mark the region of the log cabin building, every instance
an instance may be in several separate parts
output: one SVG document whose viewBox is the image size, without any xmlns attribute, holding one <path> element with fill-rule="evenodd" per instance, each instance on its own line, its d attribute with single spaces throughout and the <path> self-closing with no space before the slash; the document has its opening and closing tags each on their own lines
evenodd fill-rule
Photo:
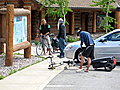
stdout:
<svg viewBox="0 0 120 90">
<path fill-rule="evenodd" d="M 6 5 L 9 4 L 14 4 L 14 7 L 17 8 L 25 8 L 30 6 L 31 8 L 31 33 L 32 31 L 31 35 L 33 40 L 36 36 L 37 34 L 37 27 L 39 26 L 41 19 L 41 14 L 40 7 L 41 5 L 35 0 L 0 0 L 0 9 L 5 8 L 6 8 Z M 1 29 L 5 29 L 1 26 L 4 26 L 4 20 L 1 19 L 3 19 L 1 14 L 0 12 L 0 36 L 1 38 L 1 34 L 5 32 L 1 32 L 3 30 Z"/>
<path fill-rule="evenodd" d="M 102 32 L 103 30 L 98 28 L 98 27 L 101 22 L 101 19 L 106 15 L 102 12 L 101 8 L 97 7 L 92 7 L 89 5 L 93 4 L 92 1 L 93 0 L 69 0 L 69 6 L 72 10 L 72 12 L 68 12 L 68 14 L 66 16 L 67 22 L 68 20 L 69 25 L 66 25 L 67 29 L 67 34 L 74 34 L 75 32 L 75 28 L 81 27 L 82 29 L 88 31 L 92 33 L 98 32 Z M 2 8 L 6 8 L 6 5 L 9 4 L 14 4 L 15 8 L 24 8 L 28 6 L 31 6 L 31 32 L 32 40 L 34 40 L 39 32 L 38 32 L 39 30 L 38 29 L 41 23 L 41 19 L 44 18 L 45 11 L 46 7 L 44 9 L 40 10 L 41 5 L 40 2 L 42 0 L 0 0 L 0 9 Z M 45 18 L 47 21 L 51 26 L 51 32 L 54 32 L 56 35 L 58 31 L 57 28 L 57 23 L 59 18 L 55 19 L 52 18 L 54 17 L 50 17 L 46 16 Z M 115 27 L 116 28 L 120 28 L 120 7 L 117 6 L 117 4 L 114 5 L 118 8 L 114 10 L 113 11 L 110 15 L 110 16 L 115 17 L 118 23 L 116 25 L 112 23 L 111 25 Z M 2 22 L 0 22 L 0 30 L 2 30 Z M 2 18 L 0 14 L 0 21 L 2 21 Z M 118 3 L 119 5 L 120 0 L 116 0 Z M 0 35 L 2 34 L 0 31 Z"/>
</svg>

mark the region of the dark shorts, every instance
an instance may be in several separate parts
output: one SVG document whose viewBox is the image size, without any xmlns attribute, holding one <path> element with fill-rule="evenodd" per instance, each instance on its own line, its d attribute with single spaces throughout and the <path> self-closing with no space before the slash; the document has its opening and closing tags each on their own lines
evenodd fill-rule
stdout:
<svg viewBox="0 0 120 90">
<path fill-rule="evenodd" d="M 94 45 L 90 45 L 92 46 L 88 46 L 85 50 L 84 49 L 82 54 L 83 56 L 88 58 L 88 57 L 92 59 L 94 59 Z"/>
</svg>

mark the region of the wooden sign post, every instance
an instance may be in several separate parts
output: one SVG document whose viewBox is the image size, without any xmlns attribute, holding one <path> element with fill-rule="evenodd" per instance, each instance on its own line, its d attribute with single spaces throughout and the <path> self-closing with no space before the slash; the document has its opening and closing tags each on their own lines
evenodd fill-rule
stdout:
<svg viewBox="0 0 120 90">
<path fill-rule="evenodd" d="M 27 14 L 27 41 L 31 43 L 31 12 L 28 16 Z M 27 58 L 31 58 L 31 47 L 27 47 L 29 48 L 24 49 L 24 57 Z M 31 11 L 31 6 L 27 7 L 24 8 L 27 9 Z"/>
<path fill-rule="evenodd" d="M 0 35 L 0 50 L 2 50 L 2 46 L 1 45 L 4 43 L 6 43 L 6 56 L 5 65 L 8 66 L 12 66 L 13 64 L 13 52 L 24 49 L 24 57 L 27 58 L 31 58 L 31 6 L 28 6 L 24 8 L 26 9 L 20 8 L 15 9 L 13 4 L 9 4 L 8 3 L 7 8 L 0 9 L 0 13 L 4 15 L 4 19 L 0 16 L 0 20 L 2 20 L 0 23 L 4 23 L 3 22 L 7 24 L 5 25 L 0 25 L 0 32 L 1 30 Z M 18 23 L 18 20 L 20 24 L 21 22 L 19 21 L 23 21 L 22 20 L 24 19 L 26 24 L 23 24 L 26 25 L 27 24 L 27 28 L 24 30 L 28 30 L 24 32 L 25 36 L 23 34 L 24 33 L 18 32 L 22 29 L 22 26 L 20 30 L 19 28 L 16 24 L 17 21 Z M 17 39 L 19 38 L 15 39 L 16 38 L 18 34 L 20 34 L 20 40 Z M 6 30 L 4 34 L 5 35 L 2 35 L 2 31 L 5 30 Z M 20 18 L 24 17 L 26 18 L 20 19 L 19 18 L 18 16 L 22 17 Z M 6 19 L 6 22 L 4 21 L 3 20 Z M 27 33 L 27 36 L 25 33 L 25 32 Z M 24 36 L 25 37 L 22 37 L 22 35 Z M 14 26 L 15 27 L 15 31 L 14 28 Z M 27 15 L 27 19 L 26 17 Z M 25 27 L 26 27 L 26 26 L 23 26 Z M 21 40 L 21 36 L 22 38 Z M 15 19 L 15 22 L 14 21 Z M 14 25 L 15 23 L 15 26 Z M 4 36 L 6 37 L 3 37 Z"/>
<path fill-rule="evenodd" d="M 13 64 L 13 36 L 14 22 L 14 5 L 8 4 L 7 7 L 6 20 L 6 56 L 5 65 L 8 66 L 12 66 Z"/>
</svg>

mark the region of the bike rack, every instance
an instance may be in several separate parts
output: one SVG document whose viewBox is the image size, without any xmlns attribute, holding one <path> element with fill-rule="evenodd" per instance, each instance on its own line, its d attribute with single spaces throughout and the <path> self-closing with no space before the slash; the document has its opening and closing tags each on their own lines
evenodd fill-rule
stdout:
<svg viewBox="0 0 120 90">
<path fill-rule="evenodd" d="M 52 69 L 52 70 L 56 68 L 54 67 L 57 67 L 61 65 L 63 65 L 63 63 L 62 62 L 58 63 L 53 62 L 53 56 L 49 56 L 45 58 L 50 58 L 50 63 L 48 69 Z M 53 65 L 58 64 L 60 65 L 55 66 Z"/>
<path fill-rule="evenodd" d="M 50 58 L 50 63 L 48 69 L 54 69 L 56 68 L 52 65 L 56 64 L 53 62 L 53 56 L 49 56 L 45 58 Z"/>
</svg>

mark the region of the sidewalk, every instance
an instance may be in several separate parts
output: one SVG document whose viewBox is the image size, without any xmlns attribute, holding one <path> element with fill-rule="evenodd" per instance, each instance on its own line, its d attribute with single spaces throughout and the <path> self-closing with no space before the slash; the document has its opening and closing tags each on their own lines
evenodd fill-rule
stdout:
<svg viewBox="0 0 120 90">
<path fill-rule="evenodd" d="M 49 57 L 47 60 L 41 62 L 31 66 L 27 68 L 17 72 L 9 76 L 2 80 L 0 80 L 0 90 L 42 90 L 47 84 L 50 81 L 58 74 L 62 71 L 64 70 L 64 66 L 67 64 L 60 65 L 62 66 L 57 67 L 53 70 L 49 70 L 48 68 L 50 61 Z M 68 59 L 64 58 L 61 59 L 56 56 L 58 54 L 54 54 L 53 61 L 55 61 L 57 63 L 67 60 Z M 32 54 L 34 52 L 33 50 Z"/>
</svg>

